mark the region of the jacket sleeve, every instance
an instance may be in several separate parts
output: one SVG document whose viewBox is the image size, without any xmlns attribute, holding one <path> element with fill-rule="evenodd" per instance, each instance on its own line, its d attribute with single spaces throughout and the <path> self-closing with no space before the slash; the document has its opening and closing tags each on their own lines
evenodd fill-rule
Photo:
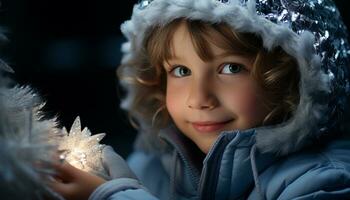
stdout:
<svg viewBox="0 0 350 200">
<path fill-rule="evenodd" d="M 146 188 L 141 185 L 136 179 L 126 178 L 117 178 L 119 179 L 114 179 L 105 183 L 100 186 L 93 192 L 89 198 L 89 200 L 142 200 L 157 200 L 157 198 L 152 195 L 148 192 Z"/>
<path fill-rule="evenodd" d="M 312 200 L 341 199 L 350 199 L 350 172 L 344 168 L 332 166 L 324 166 L 317 168 L 313 169 L 307 172 L 296 179 L 291 183 L 282 191 L 277 199 L 282 200 Z"/>
<path fill-rule="evenodd" d="M 169 189 L 169 180 L 168 175 L 165 171 L 157 155 L 156 156 L 139 151 L 131 153 L 128 159 L 128 165 L 132 171 L 137 176 L 125 176 L 123 177 L 119 176 L 103 184 L 96 189 L 91 195 L 89 199 L 92 200 L 121 200 L 126 199 L 131 200 L 138 199 L 147 200 L 164 199 L 168 199 Z M 113 168 L 109 171 L 115 171 L 116 173 L 120 170 L 119 165 L 114 165 L 110 164 L 109 166 Z M 112 158 L 109 159 L 113 160 Z"/>
</svg>

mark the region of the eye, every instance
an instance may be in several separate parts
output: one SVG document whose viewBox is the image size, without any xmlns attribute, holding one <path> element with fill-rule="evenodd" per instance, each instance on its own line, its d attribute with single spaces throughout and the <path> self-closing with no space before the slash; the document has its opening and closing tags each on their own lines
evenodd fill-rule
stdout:
<svg viewBox="0 0 350 200">
<path fill-rule="evenodd" d="M 191 70 L 184 66 L 178 66 L 174 67 L 171 71 L 171 74 L 175 76 L 176 77 L 182 77 L 189 76 L 191 74 Z"/>
<path fill-rule="evenodd" d="M 225 74 L 236 74 L 240 72 L 241 72 L 242 68 L 243 70 L 244 68 L 242 65 L 233 63 L 227 63 L 225 64 L 224 64 L 220 71 L 220 73 Z"/>
</svg>

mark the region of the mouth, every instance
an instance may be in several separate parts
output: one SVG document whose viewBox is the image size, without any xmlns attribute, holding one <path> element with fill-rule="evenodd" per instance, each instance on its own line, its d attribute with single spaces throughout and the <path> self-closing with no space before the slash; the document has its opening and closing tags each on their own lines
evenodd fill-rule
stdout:
<svg viewBox="0 0 350 200">
<path fill-rule="evenodd" d="M 209 121 L 199 122 L 191 122 L 191 124 L 196 131 L 206 133 L 217 131 L 223 128 L 224 126 L 234 120 L 232 119 L 230 119 L 230 120 L 218 122 Z"/>
</svg>

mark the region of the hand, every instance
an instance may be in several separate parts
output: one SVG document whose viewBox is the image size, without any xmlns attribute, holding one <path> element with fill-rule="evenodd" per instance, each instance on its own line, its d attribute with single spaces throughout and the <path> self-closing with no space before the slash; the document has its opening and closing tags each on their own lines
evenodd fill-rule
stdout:
<svg viewBox="0 0 350 200">
<path fill-rule="evenodd" d="M 62 163 L 58 163 L 52 164 L 57 173 L 53 181 L 49 183 L 49 187 L 53 190 L 58 193 L 63 197 L 68 200 L 87 200 L 92 193 L 97 187 L 106 182 L 105 180 L 95 175 L 85 172 L 74 167 L 66 162 Z"/>
<path fill-rule="evenodd" d="M 124 178 L 128 178 L 137 179 L 136 176 L 129 167 L 123 158 L 116 153 L 111 146 L 105 146 L 102 152 L 102 157 L 103 165 L 111 179 Z"/>
</svg>

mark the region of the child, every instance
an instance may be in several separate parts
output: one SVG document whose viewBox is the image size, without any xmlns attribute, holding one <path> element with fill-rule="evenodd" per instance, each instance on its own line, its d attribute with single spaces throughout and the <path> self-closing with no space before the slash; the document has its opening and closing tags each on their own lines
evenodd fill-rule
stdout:
<svg viewBox="0 0 350 200">
<path fill-rule="evenodd" d="M 50 184 L 53 189 L 68 199 L 200 199 L 350 199 L 350 141 L 346 138 L 347 128 L 344 121 L 347 111 L 349 89 L 348 56 L 350 52 L 346 37 L 346 30 L 334 5 L 330 0 L 271 1 L 235 0 L 143 0 L 134 7 L 132 18 L 122 25 L 122 30 L 129 41 L 123 45 L 124 58 L 118 72 L 120 78 L 128 93 L 122 104 L 139 127 L 140 133 L 128 163 L 135 176 L 121 158 L 108 147 L 103 151 L 103 160 L 113 179 L 108 181 L 80 171 L 66 164 L 56 166 L 61 181 Z"/>
</svg>

